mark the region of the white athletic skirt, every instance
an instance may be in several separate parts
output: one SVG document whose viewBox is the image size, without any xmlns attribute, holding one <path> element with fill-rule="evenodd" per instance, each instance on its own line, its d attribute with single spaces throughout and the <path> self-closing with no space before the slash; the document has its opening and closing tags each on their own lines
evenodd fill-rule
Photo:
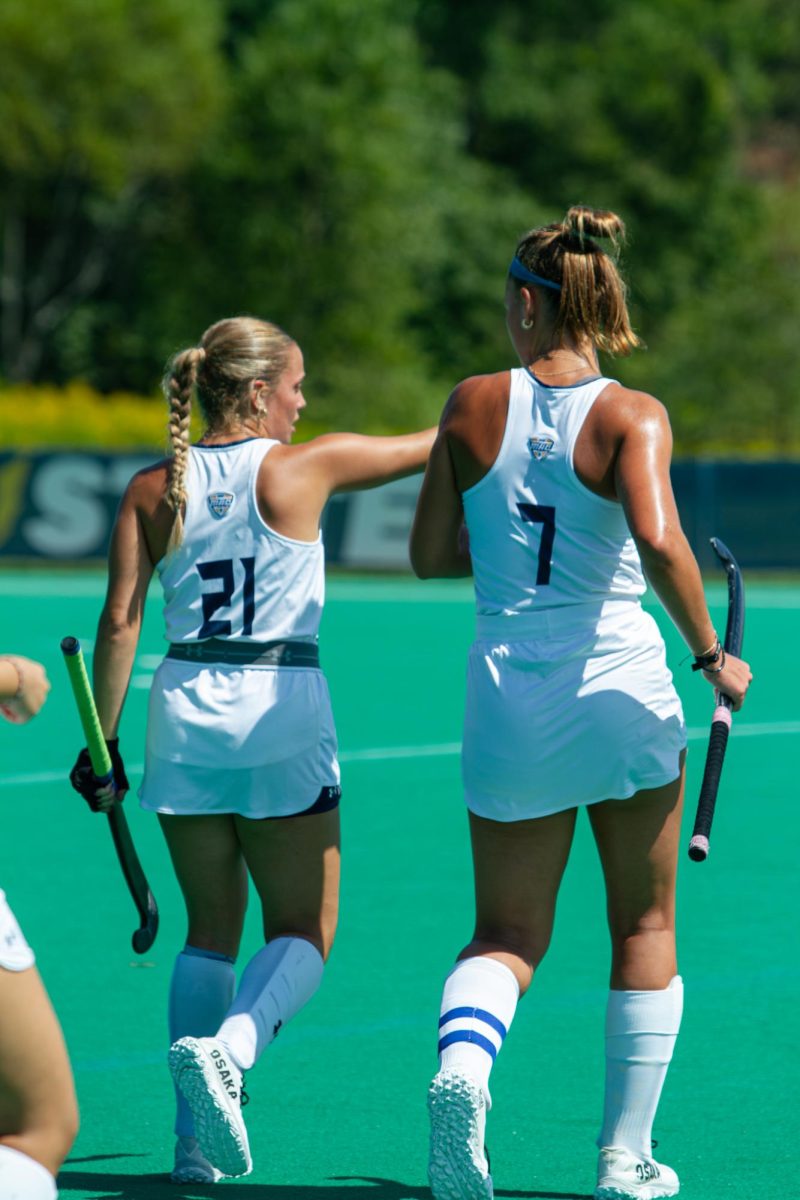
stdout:
<svg viewBox="0 0 800 1200">
<path fill-rule="evenodd" d="M 291 816 L 314 806 L 323 788 L 340 785 L 336 735 L 327 683 L 322 672 L 312 668 L 205 666 L 166 658 L 156 671 L 150 693 L 144 776 L 139 793 L 142 808 L 161 813 L 191 815 L 232 812 L 251 818 Z"/>
<path fill-rule="evenodd" d="M 10 971 L 18 972 L 29 968 L 35 964 L 35 958 L 34 953 L 27 942 L 6 898 L 4 891 L 0 890 L 0 967 Z"/>
<path fill-rule="evenodd" d="M 571 619 L 567 609 L 545 615 L 541 636 L 520 641 L 486 640 L 479 618 L 479 638 L 472 646 L 468 662 L 467 695 L 462 757 L 462 771 L 467 807 L 477 815 L 504 822 L 534 818 L 608 799 L 625 799 L 642 789 L 660 787 L 679 777 L 679 758 L 687 740 L 681 704 L 666 664 L 664 643 L 654 619 L 635 601 L 611 601 L 588 624 Z M 514 619 L 502 619 L 504 629 Z"/>
</svg>

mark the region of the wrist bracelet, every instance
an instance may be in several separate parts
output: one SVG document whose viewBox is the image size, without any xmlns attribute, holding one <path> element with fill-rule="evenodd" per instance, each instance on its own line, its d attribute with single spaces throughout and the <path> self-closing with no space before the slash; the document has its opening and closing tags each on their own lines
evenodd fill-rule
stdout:
<svg viewBox="0 0 800 1200">
<path fill-rule="evenodd" d="M 721 648 L 720 655 L 720 661 L 718 666 L 703 666 L 702 670 L 707 673 L 715 674 L 719 673 L 724 669 L 726 661 L 726 654 L 724 648 Z"/>
<path fill-rule="evenodd" d="M 694 662 L 692 666 L 692 671 L 705 670 L 709 670 L 719 659 L 721 655 L 724 656 L 724 650 L 718 638 L 717 638 L 712 648 L 707 652 L 698 655 L 694 655 Z"/>
</svg>

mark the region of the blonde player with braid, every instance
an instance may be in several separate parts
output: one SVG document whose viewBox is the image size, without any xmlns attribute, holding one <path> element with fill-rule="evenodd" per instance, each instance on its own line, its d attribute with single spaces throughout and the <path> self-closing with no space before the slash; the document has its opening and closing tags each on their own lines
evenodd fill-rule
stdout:
<svg viewBox="0 0 800 1200">
<path fill-rule="evenodd" d="M 108 595 L 99 623 L 94 658 L 94 687 L 101 725 L 121 768 L 116 736 L 140 630 L 147 589 L 154 569 L 162 582 L 168 651 L 152 682 L 141 805 L 158 813 L 189 915 L 187 939 L 175 962 L 169 1002 L 170 1062 L 178 1097 L 174 1181 L 208 1182 L 249 1173 L 252 1163 L 241 1109 L 242 1079 L 277 1033 L 316 992 L 334 938 L 338 907 L 340 771 L 328 689 L 319 665 L 318 633 L 324 598 L 324 562 L 319 523 L 323 507 L 336 490 L 366 488 L 424 469 L 436 430 L 385 438 L 332 433 L 293 447 L 295 426 L 305 406 L 303 357 L 297 344 L 278 327 L 252 317 L 218 321 L 204 333 L 198 345 L 175 356 L 166 377 L 172 457 L 136 474 L 125 493 L 111 540 Z M 262 903 L 265 944 L 247 964 L 236 987 L 234 975 L 250 875 Z M 189 425 L 195 395 L 206 426 L 200 441 L 190 446 Z M 83 795 L 106 799 L 86 778 Z"/>
<path fill-rule="evenodd" d="M 579 807 L 586 807 L 604 872 L 611 943 L 610 989 L 606 1017 L 606 1086 L 595 1199 L 652 1200 L 678 1193 L 677 1174 L 653 1159 L 650 1130 L 682 1017 L 682 990 L 675 949 L 675 883 L 684 776 L 685 726 L 658 627 L 640 606 L 646 575 L 710 682 L 741 705 L 751 677 L 747 664 L 722 652 L 705 600 L 698 566 L 680 527 L 670 482 L 671 435 L 665 410 L 655 399 L 602 376 L 597 351 L 627 354 L 636 344 L 615 259 L 596 239 L 620 240 L 624 230 L 618 216 L 578 206 L 559 223 L 530 231 L 517 245 L 505 286 L 506 324 L 521 368 L 462 381 L 449 398 L 422 488 L 412 538 L 412 563 L 420 576 L 474 574 L 477 611 L 476 639 L 469 658 L 462 769 L 472 839 L 477 913 L 474 933 L 445 982 L 439 1028 L 440 1069 L 430 1087 L 430 1180 L 435 1200 L 489 1200 L 493 1189 L 483 1142 L 491 1070 L 510 1027 L 519 997 L 526 991 L 549 945 L 559 885 L 568 857 Z"/>
</svg>

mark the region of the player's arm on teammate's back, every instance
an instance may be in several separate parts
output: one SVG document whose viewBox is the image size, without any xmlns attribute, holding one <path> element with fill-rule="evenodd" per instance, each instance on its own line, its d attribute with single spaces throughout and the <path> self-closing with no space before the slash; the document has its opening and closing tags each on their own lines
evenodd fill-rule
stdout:
<svg viewBox="0 0 800 1200">
<path fill-rule="evenodd" d="M 626 413 L 615 463 L 615 485 L 646 574 L 659 598 L 694 655 L 702 655 L 714 646 L 717 636 L 707 606 L 699 567 L 681 526 L 670 477 L 672 436 L 666 409 L 652 396 L 626 390 Z M 751 676 L 748 664 L 729 654 L 721 671 L 705 674 L 706 678 L 732 699 L 735 710 L 741 707 Z"/>
<path fill-rule="evenodd" d="M 320 477 L 328 493 L 369 488 L 420 472 L 425 468 L 437 430 L 433 427 L 422 431 L 404 435 L 380 437 L 346 433 L 323 434 L 297 449 Z"/>
<path fill-rule="evenodd" d="M 148 586 L 154 569 L 142 519 L 142 504 L 153 490 L 153 472 L 142 472 L 132 479 L 122 499 L 111 538 L 108 562 L 108 586 L 105 602 L 99 620 L 93 662 L 93 687 L 101 727 L 107 739 L 115 738 L 128 686 L 140 632 Z"/>
</svg>

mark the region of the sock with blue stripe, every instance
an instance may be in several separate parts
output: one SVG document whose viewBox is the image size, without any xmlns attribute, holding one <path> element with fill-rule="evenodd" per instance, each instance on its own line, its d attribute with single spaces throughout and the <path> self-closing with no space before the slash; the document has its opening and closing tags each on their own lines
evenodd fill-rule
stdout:
<svg viewBox="0 0 800 1200">
<path fill-rule="evenodd" d="M 675 976 L 666 989 L 650 991 L 610 991 L 606 1019 L 606 1076 L 603 1126 L 597 1143 L 600 1147 L 619 1146 L 645 1157 L 652 1157 L 651 1131 L 654 1118 L 680 1026 L 683 1004 L 683 984 L 680 976 Z"/>
<path fill-rule="evenodd" d="M 232 1003 L 235 987 L 235 978 L 233 958 L 188 945 L 175 959 L 170 989 L 168 1014 L 170 1043 L 184 1036 L 201 1037 L 214 1036 Z M 194 1121 L 182 1092 L 175 1088 L 177 1109 L 175 1131 L 179 1137 L 194 1137 Z"/>
<path fill-rule="evenodd" d="M 312 997 L 321 983 L 324 965 L 321 954 L 312 943 L 303 938 L 286 936 L 271 940 L 251 959 L 242 975 L 236 997 L 216 1036 L 240 1070 L 249 1070 L 278 1032 Z"/>
<path fill-rule="evenodd" d="M 490 1108 L 491 1100 L 488 1084 L 490 1072 L 512 1022 L 519 996 L 519 986 L 512 971 L 497 960 L 482 955 L 459 961 L 445 980 L 439 1025 L 439 1058 L 441 1071 L 455 1071 L 469 1076 L 479 1084 Z"/>
</svg>

